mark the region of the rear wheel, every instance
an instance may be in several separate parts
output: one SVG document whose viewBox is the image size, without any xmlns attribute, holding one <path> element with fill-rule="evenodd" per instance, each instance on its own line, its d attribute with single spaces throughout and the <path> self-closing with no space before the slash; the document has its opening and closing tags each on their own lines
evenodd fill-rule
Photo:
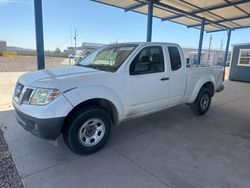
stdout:
<svg viewBox="0 0 250 188">
<path fill-rule="evenodd" d="M 93 153 L 101 149 L 106 143 L 110 135 L 112 123 L 111 119 L 107 113 L 102 108 L 95 106 L 91 106 L 78 111 L 73 115 L 72 115 L 66 125 L 66 127 L 63 133 L 63 137 L 65 142 L 72 151 L 78 154 L 88 154 Z"/>
<path fill-rule="evenodd" d="M 210 90 L 204 87 L 202 87 L 195 101 L 191 104 L 191 108 L 194 114 L 198 115 L 202 115 L 206 113 L 209 109 L 211 102 L 212 95 Z"/>
</svg>

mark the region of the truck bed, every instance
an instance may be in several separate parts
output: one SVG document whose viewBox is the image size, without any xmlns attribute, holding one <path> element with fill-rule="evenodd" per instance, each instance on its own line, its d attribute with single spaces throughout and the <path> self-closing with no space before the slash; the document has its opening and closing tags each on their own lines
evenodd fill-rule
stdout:
<svg viewBox="0 0 250 188">
<path fill-rule="evenodd" d="M 225 69 L 221 66 L 217 66 L 201 65 L 191 65 L 186 68 L 186 78 L 187 76 L 186 82 L 187 82 L 186 86 L 186 90 L 184 100 L 189 103 L 189 102 L 193 102 L 193 96 L 191 95 L 195 95 L 197 85 L 200 85 L 196 83 L 199 82 L 203 82 L 204 80 L 208 80 L 212 82 L 214 85 L 215 92 L 223 83 L 223 69 Z"/>
</svg>

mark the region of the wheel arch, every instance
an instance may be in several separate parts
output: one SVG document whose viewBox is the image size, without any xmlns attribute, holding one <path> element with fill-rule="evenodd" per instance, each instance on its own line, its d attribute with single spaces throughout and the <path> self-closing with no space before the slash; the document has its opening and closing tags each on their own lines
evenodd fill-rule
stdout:
<svg viewBox="0 0 250 188">
<path fill-rule="evenodd" d="M 207 78 L 203 77 L 203 79 L 199 79 L 201 80 L 197 83 L 186 103 L 189 104 L 193 103 L 198 95 L 199 91 L 200 93 L 201 88 L 205 87 L 206 88 L 210 90 L 213 97 L 215 89 L 215 82 L 213 78 L 211 77 Z"/>
<path fill-rule="evenodd" d="M 206 88 L 210 91 L 212 96 L 214 95 L 215 88 L 213 83 L 210 81 L 206 82 L 205 85 L 204 83 L 200 89 L 204 87 L 205 88 Z"/>
<path fill-rule="evenodd" d="M 67 125 L 68 121 L 72 115 L 73 114 L 77 111 L 85 107 L 90 106 L 97 106 L 103 109 L 109 114 L 114 125 L 118 124 L 119 120 L 119 116 L 118 111 L 114 104 L 110 101 L 106 99 L 102 98 L 92 98 L 94 99 L 89 99 L 82 102 L 77 105 L 69 112 L 64 121 L 63 126 L 61 131 L 62 133 Z"/>
</svg>

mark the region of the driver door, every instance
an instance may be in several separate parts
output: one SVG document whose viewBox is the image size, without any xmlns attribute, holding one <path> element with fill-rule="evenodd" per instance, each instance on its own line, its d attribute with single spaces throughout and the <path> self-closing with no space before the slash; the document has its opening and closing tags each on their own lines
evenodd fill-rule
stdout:
<svg viewBox="0 0 250 188">
<path fill-rule="evenodd" d="M 169 74 L 167 70 L 163 47 L 160 45 L 157 46 L 149 46 L 142 48 L 129 65 L 129 69 L 126 80 L 127 96 L 127 102 L 128 108 L 127 117 L 134 116 L 159 110 L 168 106 L 169 90 L 170 83 L 169 82 Z"/>
</svg>

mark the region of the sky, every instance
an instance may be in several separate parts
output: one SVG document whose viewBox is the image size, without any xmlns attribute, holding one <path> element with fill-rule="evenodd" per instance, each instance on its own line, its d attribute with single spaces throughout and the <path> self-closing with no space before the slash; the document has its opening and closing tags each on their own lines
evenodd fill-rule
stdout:
<svg viewBox="0 0 250 188">
<path fill-rule="evenodd" d="M 44 42 L 45 50 L 55 50 L 56 48 L 65 49 L 71 45 L 71 31 L 77 30 L 77 45 L 80 46 L 82 42 L 104 43 L 121 42 L 131 42 L 138 41 L 142 42 L 146 40 L 147 16 L 132 12 L 124 12 L 124 10 L 101 4 L 87 0 L 43 0 L 43 14 Z M 0 31 L 0 40 L 6 40 L 8 46 L 15 46 L 32 49 L 35 49 L 35 32 L 34 7 L 33 0 L 0 0 L 0 16 L 1 20 Z M 200 32 L 196 29 L 190 28 L 174 23 L 166 21 L 163 22 L 155 17 L 153 20 L 153 28 L 152 41 L 157 42 L 172 42 L 180 44 L 181 46 L 194 47 L 198 47 L 199 36 Z M 232 32 L 231 44 L 246 42 L 250 42 L 250 29 L 243 29 Z M 226 45 L 227 32 L 217 32 L 212 34 L 212 48 L 220 48 L 222 39 L 224 49 Z M 208 48 L 211 34 L 205 33 L 203 44 L 203 48 Z"/>
</svg>

